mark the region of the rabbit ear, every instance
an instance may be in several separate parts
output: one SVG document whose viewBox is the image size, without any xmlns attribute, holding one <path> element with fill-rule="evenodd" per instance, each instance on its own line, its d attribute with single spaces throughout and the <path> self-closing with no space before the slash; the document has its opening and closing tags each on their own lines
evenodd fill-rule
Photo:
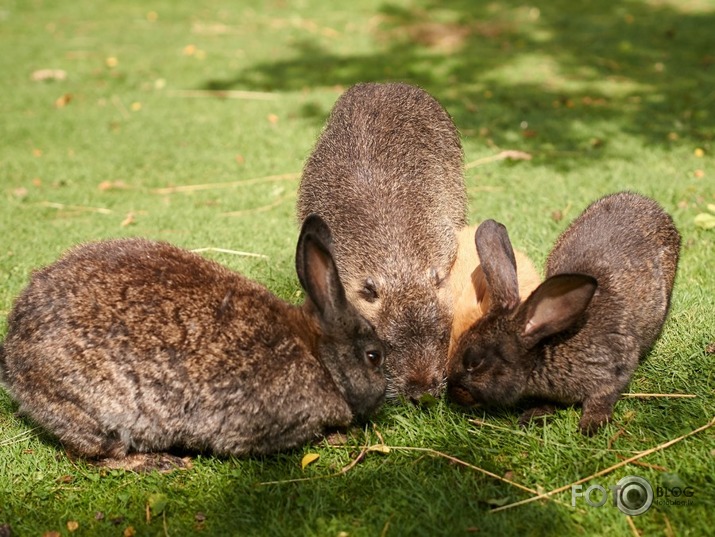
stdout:
<svg viewBox="0 0 715 537">
<path fill-rule="evenodd" d="M 344 309 L 347 301 L 344 288 L 339 278 L 338 272 L 332 255 L 332 237 L 329 227 L 321 217 L 316 214 L 311 214 L 304 221 L 298 242 L 296 254 L 296 269 L 300 283 L 323 318 L 329 317 L 333 314 Z"/>
<path fill-rule="evenodd" d="M 521 309 L 525 312 L 521 337 L 527 348 L 531 348 L 544 338 L 553 335 L 570 327 L 577 321 L 589 305 L 597 287 L 597 280 L 591 276 L 580 274 L 563 274 L 551 277 L 539 286 L 525 302 Z"/>
<path fill-rule="evenodd" d="M 511 310 L 519 304 L 519 295 L 516 262 L 512 246 L 505 226 L 493 220 L 486 220 L 478 226 L 475 235 L 475 242 L 481 266 L 485 276 L 491 303 L 491 309 L 497 308 Z"/>
</svg>

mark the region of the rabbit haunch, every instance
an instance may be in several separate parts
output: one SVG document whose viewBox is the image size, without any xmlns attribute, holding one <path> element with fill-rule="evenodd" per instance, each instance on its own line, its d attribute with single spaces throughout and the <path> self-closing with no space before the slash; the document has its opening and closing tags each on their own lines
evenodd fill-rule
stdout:
<svg viewBox="0 0 715 537">
<path fill-rule="evenodd" d="M 3 347 L 3 379 L 12 396 L 20 403 L 20 410 L 59 438 L 70 450 L 82 456 L 121 458 L 130 451 L 158 451 L 175 447 L 238 455 L 267 453 L 289 448 L 318 436 L 327 427 L 347 425 L 354 417 L 367 417 L 382 401 L 386 383 L 381 369 L 382 347 L 372 328 L 347 302 L 331 256 L 329 231 L 318 217 L 310 217 L 303 226 L 296 256 L 296 269 L 309 298 L 302 306 L 292 306 L 276 298 L 266 288 L 218 264 L 165 243 L 136 239 L 122 239 L 83 245 L 72 250 L 57 262 L 35 273 L 10 314 L 8 334 Z"/>
<path fill-rule="evenodd" d="M 438 102 L 423 90 L 404 84 L 359 84 L 346 91 L 338 100 L 316 145 L 305 166 L 299 191 L 298 215 L 301 220 L 311 213 L 321 214 L 334 232 L 335 258 L 349 298 L 359 311 L 371 321 L 387 347 L 386 372 L 388 379 L 388 396 L 403 395 L 416 400 L 425 393 L 439 394 L 443 386 L 452 317 L 451 297 L 447 277 L 457 255 L 456 231 L 466 224 L 466 194 L 463 177 L 463 156 L 458 133 L 450 117 Z"/>
<path fill-rule="evenodd" d="M 520 305 L 513 251 L 505 228 L 493 221 L 484 222 L 477 232 L 476 242 L 493 302 L 489 312 L 461 337 L 450 367 L 450 395 L 463 404 L 477 403 L 511 405 L 528 398 L 544 402 L 524 412 L 521 422 L 554 410 L 552 403 L 570 404 L 583 403 L 583 412 L 579 427 L 583 433 L 593 433 L 611 418 L 614 404 L 629 382 L 639 362 L 651 348 L 661 331 L 668 312 L 679 257 L 680 237 L 670 216 L 653 200 L 630 192 L 623 192 L 604 197 L 590 205 L 558 239 L 547 261 L 547 279 Z"/>
</svg>

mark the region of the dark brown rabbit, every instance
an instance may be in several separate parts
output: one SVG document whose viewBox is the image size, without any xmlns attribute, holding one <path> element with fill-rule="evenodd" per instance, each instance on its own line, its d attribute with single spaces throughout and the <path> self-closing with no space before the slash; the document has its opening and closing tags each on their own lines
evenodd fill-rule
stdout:
<svg viewBox="0 0 715 537">
<path fill-rule="evenodd" d="M 587 208 L 559 238 L 547 261 L 547 279 L 523 303 L 519 302 L 514 256 L 506 229 L 492 220 L 484 222 L 476 232 L 476 244 L 493 300 L 490 310 L 460 339 L 454 359 L 450 365 L 449 392 L 454 399 L 463 404 L 513 405 L 526 398 L 546 402 L 522 414 L 521 423 L 553 411 L 552 403 L 569 404 L 582 403 L 583 411 L 579 426 L 583 433 L 592 434 L 611 418 L 614 404 L 628 384 L 639 362 L 647 353 L 659 335 L 667 315 L 679 257 L 680 237 L 670 216 L 653 200 L 628 191 L 603 197 Z"/>
<path fill-rule="evenodd" d="M 321 214 L 334 233 L 335 260 L 344 282 L 348 298 L 364 316 L 372 322 L 388 350 L 385 367 L 388 378 L 388 397 L 404 396 L 417 400 L 424 394 L 438 395 L 443 389 L 452 317 L 452 300 L 447 278 L 457 254 L 456 232 L 466 224 L 466 194 L 463 176 L 463 155 L 458 133 L 449 115 L 435 99 L 418 87 L 397 83 L 377 84 L 367 83 L 353 86 L 339 98 L 321 135 L 305 166 L 299 191 L 298 215 L 301 220 L 311 213 Z"/>
<path fill-rule="evenodd" d="M 383 349 L 370 324 L 348 303 L 333 260 L 330 229 L 314 214 L 305 220 L 297 246 L 296 270 L 308 297 L 303 306 L 292 306 L 278 299 L 262 286 L 214 262 L 168 244 L 140 239 L 114 240 L 78 246 L 55 263 L 34 273 L 29 285 L 14 303 L 0 363 L 4 383 L 20 406 L 20 410 L 57 437 L 71 452 L 89 458 L 122 458 L 129 452 L 161 451 L 174 447 L 231 455 L 264 454 L 296 446 L 319 435 L 327 427 L 348 425 L 354 417 L 365 418 L 380 405 L 387 385 L 382 371 Z"/>
</svg>

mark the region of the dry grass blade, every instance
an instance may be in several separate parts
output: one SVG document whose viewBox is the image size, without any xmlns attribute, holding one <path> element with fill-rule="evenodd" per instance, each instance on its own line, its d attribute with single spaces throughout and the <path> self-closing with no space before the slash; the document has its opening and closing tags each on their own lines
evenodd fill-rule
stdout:
<svg viewBox="0 0 715 537">
<path fill-rule="evenodd" d="M 269 211 L 270 210 L 281 205 L 285 201 L 295 196 L 292 192 L 275 200 L 269 204 L 254 208 L 229 212 L 224 212 L 223 215 L 228 216 L 244 216 L 257 213 Z"/>
<path fill-rule="evenodd" d="M 356 458 L 352 460 L 349 464 L 342 468 L 337 472 L 330 474 L 310 477 L 276 481 L 262 482 L 257 484 L 263 486 L 266 485 L 279 485 L 292 483 L 305 482 L 338 477 L 347 473 L 362 460 L 368 451 L 370 446 L 369 442 L 367 441 Z"/>
<path fill-rule="evenodd" d="M 465 169 L 471 169 L 483 165 L 504 160 L 532 160 L 532 155 L 523 151 L 513 150 L 504 150 L 497 154 L 472 161 L 466 164 L 465 165 Z"/>
<path fill-rule="evenodd" d="M 626 519 L 629 527 L 632 533 L 635 537 L 640 537 L 640 534 L 631 516 L 626 516 Z"/>
<path fill-rule="evenodd" d="M 679 393 L 671 394 L 649 393 L 624 393 L 621 397 L 638 398 L 695 398 L 698 396 L 694 394 L 677 394 Z"/>
<path fill-rule="evenodd" d="M 92 207 L 84 206 L 68 205 L 60 203 L 47 201 L 44 201 L 37 204 L 44 207 L 53 208 L 59 210 L 67 210 L 85 212 L 92 212 L 102 214 L 112 214 L 111 210 L 104 208 Z"/>
<path fill-rule="evenodd" d="M 235 255 L 239 256 L 266 259 L 270 258 L 267 255 L 250 252 L 238 251 L 229 249 L 213 247 L 203 247 L 199 248 L 190 250 L 192 252 L 197 253 L 210 252 L 214 252 Z"/>
<path fill-rule="evenodd" d="M 188 185 L 182 185 L 153 189 L 152 193 L 161 195 L 185 192 L 192 192 L 206 190 L 237 187 L 272 182 L 298 179 L 301 174 L 297 171 L 292 173 L 280 174 L 245 180 L 219 183 L 212 183 Z"/>
<path fill-rule="evenodd" d="M 35 428 L 25 431 L 14 436 L 0 441 L 0 447 L 4 447 L 15 444 L 19 443 L 31 437 L 33 432 L 39 429 L 39 427 L 35 427 Z"/>
<path fill-rule="evenodd" d="M 607 474 L 619 468 L 651 454 L 667 448 L 689 437 L 699 433 L 715 425 L 715 417 L 706 424 L 681 436 L 647 450 L 641 452 L 618 463 L 586 477 L 553 490 L 540 495 L 517 502 L 493 509 L 492 512 L 498 512 L 546 498 L 550 497 L 561 492 L 568 490 L 573 486 L 585 483 L 593 479 Z"/>
<path fill-rule="evenodd" d="M 276 100 L 280 96 L 274 93 L 237 90 L 168 90 L 166 94 L 173 97 L 196 98 L 205 98 L 207 97 L 216 98 L 250 100 Z"/>
</svg>

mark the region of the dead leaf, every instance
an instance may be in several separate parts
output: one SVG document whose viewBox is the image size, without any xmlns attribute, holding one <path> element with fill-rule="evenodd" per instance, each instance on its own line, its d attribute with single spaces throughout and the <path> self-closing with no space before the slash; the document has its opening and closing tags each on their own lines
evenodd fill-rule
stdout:
<svg viewBox="0 0 715 537">
<path fill-rule="evenodd" d="M 309 453 L 305 455 L 304 455 L 301 461 L 301 468 L 304 469 L 309 465 L 319 459 L 320 455 L 316 453 Z"/>
<path fill-rule="evenodd" d="M 707 213 L 701 213 L 696 215 L 694 219 L 694 224 L 698 227 L 702 229 L 710 229 L 715 228 L 715 215 Z"/>
<path fill-rule="evenodd" d="M 100 521 L 104 520 L 105 516 L 103 512 L 98 512 L 100 511 L 96 512 L 94 518 L 96 519 L 94 520 Z"/>
<path fill-rule="evenodd" d="M 196 45 L 192 44 L 191 44 L 184 46 L 182 53 L 186 56 L 192 56 L 196 53 L 197 49 Z"/>
<path fill-rule="evenodd" d="M 23 187 L 18 187 L 12 191 L 12 195 L 17 198 L 19 199 L 23 199 L 27 196 L 29 192 L 27 188 Z"/>
<path fill-rule="evenodd" d="M 551 219 L 555 222 L 560 222 L 563 218 L 563 214 L 561 210 L 556 210 L 551 213 Z"/>
<path fill-rule="evenodd" d="M 391 450 L 390 447 L 384 444 L 376 444 L 369 446 L 367 450 L 369 452 L 376 452 L 384 454 L 389 454 Z"/>
<path fill-rule="evenodd" d="M 61 536 L 60 532 L 56 531 L 48 531 L 43 534 L 42 537 L 61 537 Z"/>
<path fill-rule="evenodd" d="M 123 532 L 123 536 L 126 537 L 133 537 L 136 535 L 136 531 L 133 526 L 128 526 Z"/>
<path fill-rule="evenodd" d="M 33 186 L 38 187 L 38 188 L 42 186 L 42 182 L 40 178 L 33 178 L 32 182 Z"/>
<path fill-rule="evenodd" d="M 693 174 L 697 178 L 702 178 L 706 175 L 705 174 L 704 170 L 700 169 L 696 169 Z"/>
<path fill-rule="evenodd" d="M 38 157 L 38 158 L 42 156 L 43 152 L 41 149 L 37 148 L 33 148 L 32 152 L 33 154 L 33 156 Z"/>
<path fill-rule="evenodd" d="M 116 67 L 118 64 L 118 59 L 115 57 L 110 57 L 106 58 L 105 63 L 107 67 L 112 68 Z"/>
<path fill-rule="evenodd" d="M 235 156 L 235 162 L 239 165 L 243 165 L 245 162 L 245 158 L 241 155 L 239 154 Z"/>
<path fill-rule="evenodd" d="M 268 121 L 272 124 L 276 124 L 277 123 L 279 119 L 277 115 L 275 114 L 269 114 L 267 117 Z"/>
<path fill-rule="evenodd" d="M 706 353 L 709 354 L 715 354 L 715 342 L 710 342 L 710 343 L 706 345 L 705 350 Z"/>
<path fill-rule="evenodd" d="M 98 186 L 99 191 L 119 190 L 128 189 L 127 185 L 122 181 L 102 181 Z"/>
<path fill-rule="evenodd" d="M 72 482 L 73 482 L 74 478 L 72 475 L 64 475 L 57 479 L 58 483 L 68 484 Z"/>
<path fill-rule="evenodd" d="M 43 69 L 34 71 L 31 75 L 31 80 L 38 82 L 53 80 L 61 81 L 67 79 L 67 74 L 64 70 L 58 69 Z"/>
<path fill-rule="evenodd" d="M 694 156 L 698 158 L 702 158 L 704 155 L 704 150 L 701 148 L 696 148 L 694 151 Z"/>
<path fill-rule="evenodd" d="M 74 532 L 79 528 L 79 524 L 77 521 L 71 520 L 66 523 L 67 528 L 69 532 Z"/>
<path fill-rule="evenodd" d="M 133 102 L 130 107 L 132 111 L 136 111 L 134 112 L 141 110 L 142 106 L 141 102 Z"/>
<path fill-rule="evenodd" d="M 72 99 L 72 95 L 68 93 L 66 93 L 55 100 L 54 105 L 57 108 L 62 108 L 66 106 L 70 103 Z"/>
<path fill-rule="evenodd" d="M 120 227 L 127 227 L 130 225 L 135 223 L 135 219 L 134 214 L 135 213 L 129 212 L 125 218 L 120 224 Z"/>
<path fill-rule="evenodd" d="M 504 473 L 503 478 L 509 480 L 509 481 L 513 481 L 514 476 L 514 472 L 510 470 L 509 470 Z"/>
<path fill-rule="evenodd" d="M 348 440 L 347 435 L 341 432 L 337 431 L 326 436 L 325 440 L 329 445 L 334 446 L 339 446 L 346 445 Z"/>
</svg>

